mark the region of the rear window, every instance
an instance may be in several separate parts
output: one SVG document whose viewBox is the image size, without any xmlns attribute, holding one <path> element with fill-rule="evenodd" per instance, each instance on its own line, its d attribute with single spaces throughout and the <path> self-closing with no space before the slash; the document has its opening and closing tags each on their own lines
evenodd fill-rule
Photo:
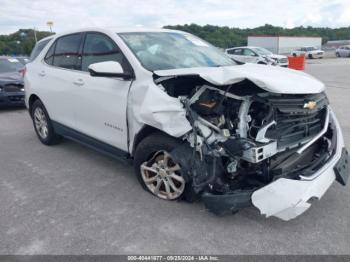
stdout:
<svg viewBox="0 0 350 262">
<path fill-rule="evenodd" d="M 23 66 L 17 59 L 13 58 L 10 58 L 6 59 L 0 59 L 0 73 L 17 72 L 23 68 Z"/>
<path fill-rule="evenodd" d="M 51 39 L 46 39 L 48 40 L 44 40 L 36 44 L 31 53 L 29 60 L 32 61 L 37 57 L 48 43 Z"/>
</svg>

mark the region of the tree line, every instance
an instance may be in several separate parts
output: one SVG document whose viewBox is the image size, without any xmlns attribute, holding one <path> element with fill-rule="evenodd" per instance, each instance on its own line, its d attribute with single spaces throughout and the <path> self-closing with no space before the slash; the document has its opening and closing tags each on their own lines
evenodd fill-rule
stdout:
<svg viewBox="0 0 350 262">
<path fill-rule="evenodd" d="M 21 29 L 16 32 L 8 35 L 0 35 L 0 55 L 11 55 L 9 56 L 18 55 L 29 55 L 35 44 L 35 37 L 34 30 L 30 29 Z M 36 31 L 36 37 L 37 41 L 52 34 L 51 32 L 43 31 Z"/>
<path fill-rule="evenodd" d="M 274 26 L 267 24 L 266 25 L 250 29 L 242 29 L 233 27 L 208 25 L 202 26 L 195 24 L 186 24 L 184 25 L 171 25 L 165 26 L 165 28 L 186 31 L 202 38 L 214 45 L 222 48 L 226 48 L 236 46 L 242 46 L 247 44 L 247 38 L 249 35 L 298 36 L 318 36 L 322 37 L 322 42 L 325 43 L 330 40 L 350 40 L 350 27 L 345 27 L 333 29 L 332 28 L 312 27 L 311 26 L 305 27 L 301 26 L 290 29 Z M 35 37 L 34 30 L 30 29 L 21 29 L 14 33 L 7 35 L 0 35 L 0 55 L 29 55 L 35 44 Z M 51 34 L 51 32 L 43 31 L 36 31 L 36 35 L 37 41 Z"/>
<path fill-rule="evenodd" d="M 184 24 L 186 25 L 165 26 L 165 28 L 185 31 L 196 35 L 214 45 L 218 47 L 225 48 L 247 45 L 247 37 L 254 35 L 290 36 L 317 36 L 322 37 L 322 42 L 323 44 L 330 40 L 350 40 L 350 27 L 345 27 L 333 29 L 332 28 L 314 27 L 309 26 L 305 27 L 301 26 L 290 29 L 274 26 L 267 24 L 266 25 L 250 29 L 231 28 L 226 26 L 218 26 L 208 25 L 202 26 L 195 24 Z"/>
</svg>

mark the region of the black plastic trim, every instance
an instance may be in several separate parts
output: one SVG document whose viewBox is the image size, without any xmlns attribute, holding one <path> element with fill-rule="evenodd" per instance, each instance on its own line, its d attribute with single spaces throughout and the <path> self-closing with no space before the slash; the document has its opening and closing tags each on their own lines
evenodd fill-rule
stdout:
<svg viewBox="0 0 350 262">
<path fill-rule="evenodd" d="M 336 175 L 336 179 L 340 184 L 344 186 L 346 185 L 350 175 L 350 157 L 348 152 L 345 147 L 342 150 L 341 158 L 339 160 L 335 166 L 334 169 Z"/>
<path fill-rule="evenodd" d="M 251 197 L 253 193 L 256 189 L 252 190 L 243 190 L 235 192 L 231 194 L 225 194 L 219 195 L 206 192 L 202 194 L 201 198 L 204 203 L 206 208 L 211 212 L 217 215 L 222 215 L 235 213 L 241 209 L 252 206 Z"/>
<path fill-rule="evenodd" d="M 110 145 L 104 142 L 98 140 L 73 129 L 63 125 L 55 121 L 52 121 L 53 127 L 55 132 L 60 135 L 66 138 L 74 141 L 84 145 L 93 149 L 99 152 L 120 160 L 121 159 L 130 159 L 130 157 L 129 153 L 123 150 Z"/>
</svg>

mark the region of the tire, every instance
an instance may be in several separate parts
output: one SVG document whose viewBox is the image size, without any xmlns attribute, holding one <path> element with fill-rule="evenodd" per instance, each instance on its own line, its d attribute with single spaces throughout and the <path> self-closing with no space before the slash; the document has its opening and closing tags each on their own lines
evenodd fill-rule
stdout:
<svg viewBox="0 0 350 262">
<path fill-rule="evenodd" d="M 158 132 L 150 135 L 140 142 L 136 149 L 134 156 L 134 171 L 137 177 L 137 178 L 144 190 L 159 198 L 166 200 L 178 200 L 182 199 L 192 203 L 197 197 L 193 190 L 190 182 L 185 180 L 181 175 L 181 167 L 171 159 L 171 161 L 165 161 L 166 157 L 165 156 L 166 152 L 171 157 L 170 151 L 172 151 L 183 143 L 182 141 L 172 137 L 163 133 Z M 177 176 L 181 176 L 184 182 L 179 182 L 179 181 L 171 178 L 172 173 L 166 175 L 163 171 L 155 172 L 153 171 L 157 168 L 162 170 L 157 163 L 163 161 L 172 163 L 166 167 L 175 168 L 177 164 L 180 170 L 174 172 Z M 174 191 L 172 186 L 170 186 L 170 190 L 175 192 L 167 193 L 165 185 L 169 181 L 172 180 L 173 185 L 175 185 L 179 192 Z M 162 183 L 158 191 L 156 189 L 158 184 Z M 144 168 L 152 168 L 152 171 L 146 170 Z M 161 182 L 158 179 L 166 179 Z M 154 180 L 156 176 L 158 180 Z M 150 183 L 151 179 L 154 182 Z M 148 183 L 145 182 L 147 178 Z"/>
<path fill-rule="evenodd" d="M 309 54 L 308 57 L 309 59 L 313 59 L 313 58 L 312 54 Z"/>
<path fill-rule="evenodd" d="M 297 56 L 296 53 L 293 53 L 293 57 L 296 57 Z"/>
<path fill-rule="evenodd" d="M 40 100 L 36 100 L 33 104 L 31 114 L 33 122 L 34 129 L 39 139 L 43 144 L 48 145 L 54 145 L 59 143 L 62 139 L 62 137 L 58 135 L 54 132 L 53 126 L 48 114 L 43 104 Z"/>
<path fill-rule="evenodd" d="M 340 57 L 340 55 L 337 51 L 336 53 L 336 57 Z"/>
</svg>

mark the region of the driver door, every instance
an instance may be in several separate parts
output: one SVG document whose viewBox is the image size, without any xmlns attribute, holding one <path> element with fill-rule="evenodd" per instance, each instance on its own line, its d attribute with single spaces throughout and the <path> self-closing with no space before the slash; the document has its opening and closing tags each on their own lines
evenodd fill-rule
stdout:
<svg viewBox="0 0 350 262">
<path fill-rule="evenodd" d="M 90 64 L 107 61 L 115 61 L 120 63 L 124 71 L 130 72 L 131 68 L 127 62 L 126 59 L 114 41 L 106 35 L 98 32 L 86 32 L 81 58 L 81 73 L 74 81 L 76 90 L 79 90 L 79 99 L 75 105 L 77 130 L 93 138 L 128 152 L 127 117 L 126 113 L 128 92 L 131 84 L 131 80 L 125 80 L 121 78 L 111 77 L 93 77 L 88 72 L 88 68 Z"/>
</svg>

